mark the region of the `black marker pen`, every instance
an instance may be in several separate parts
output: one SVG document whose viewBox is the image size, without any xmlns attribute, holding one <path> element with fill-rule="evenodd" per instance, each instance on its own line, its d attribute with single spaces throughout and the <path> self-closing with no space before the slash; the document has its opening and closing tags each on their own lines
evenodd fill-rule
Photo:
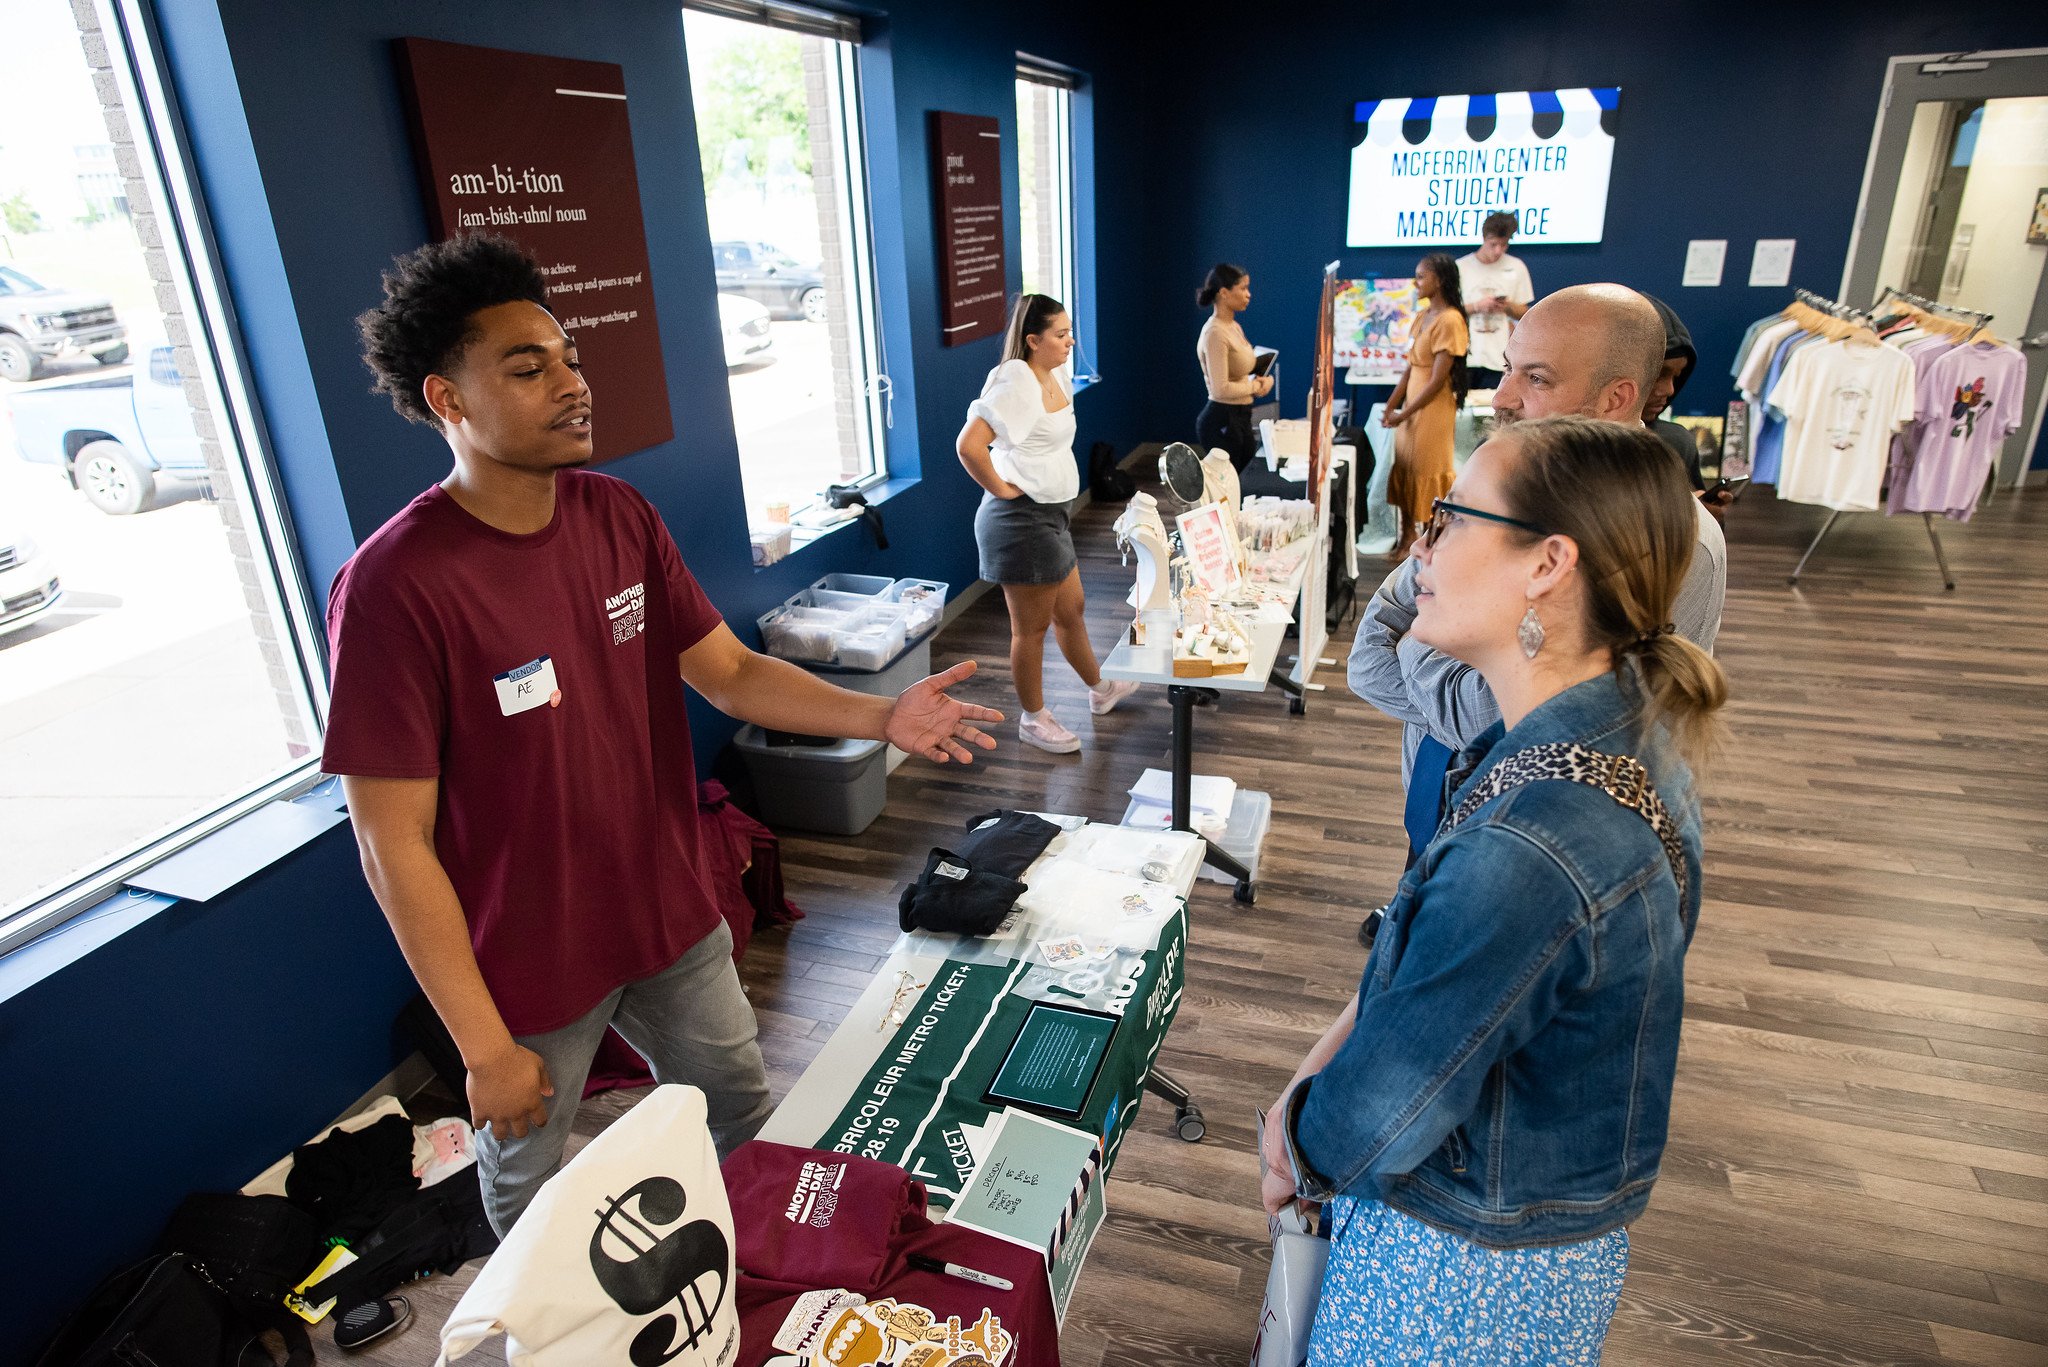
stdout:
<svg viewBox="0 0 2048 1367">
<path fill-rule="evenodd" d="M 1007 1279 L 923 1254 L 909 1254 L 908 1261 L 911 1266 L 920 1270 L 948 1275 L 1006 1292 L 1014 1290 L 1014 1284 Z"/>
</svg>

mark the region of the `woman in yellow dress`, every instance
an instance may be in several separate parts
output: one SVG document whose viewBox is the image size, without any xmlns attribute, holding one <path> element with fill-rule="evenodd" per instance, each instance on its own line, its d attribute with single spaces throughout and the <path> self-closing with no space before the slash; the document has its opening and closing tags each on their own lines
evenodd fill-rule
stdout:
<svg viewBox="0 0 2048 1367">
<path fill-rule="evenodd" d="M 1394 432 L 1395 457 L 1388 481 L 1387 503 L 1398 511 L 1400 528 L 1393 554 L 1396 561 L 1405 558 L 1416 532 L 1430 521 L 1434 501 L 1447 495 L 1454 480 L 1453 448 L 1456 411 L 1463 405 L 1468 387 L 1465 358 L 1470 340 L 1456 260 L 1444 252 L 1425 257 L 1417 266 L 1415 280 L 1418 300 L 1428 307 L 1413 320 L 1408 368 L 1389 400 L 1381 422 Z"/>
</svg>

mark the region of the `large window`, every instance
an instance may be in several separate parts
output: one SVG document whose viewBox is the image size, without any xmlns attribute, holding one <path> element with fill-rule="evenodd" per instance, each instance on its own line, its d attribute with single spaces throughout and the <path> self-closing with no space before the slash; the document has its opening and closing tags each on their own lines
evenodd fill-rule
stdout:
<svg viewBox="0 0 2048 1367">
<path fill-rule="evenodd" d="M 0 11 L 0 782 L 0 949 L 111 890 L 127 873 L 307 778 L 318 743 L 321 678 L 312 627 L 276 488 L 263 459 L 200 214 L 134 0 L 75 7 L 67 0 L 17 0 Z"/>
<path fill-rule="evenodd" d="M 1020 242 L 1024 291 L 1049 295 L 1065 303 L 1071 315 L 1078 303 L 1073 154 L 1073 91 L 1076 81 L 1070 73 L 1019 55 L 1016 86 L 1020 192 Z"/>
<path fill-rule="evenodd" d="M 734 419 L 750 520 L 763 523 L 786 511 L 801 525 L 828 485 L 866 482 L 886 476 L 884 441 L 888 391 L 876 316 L 854 20 L 759 0 L 692 0 L 685 12 L 685 33 Z"/>
</svg>

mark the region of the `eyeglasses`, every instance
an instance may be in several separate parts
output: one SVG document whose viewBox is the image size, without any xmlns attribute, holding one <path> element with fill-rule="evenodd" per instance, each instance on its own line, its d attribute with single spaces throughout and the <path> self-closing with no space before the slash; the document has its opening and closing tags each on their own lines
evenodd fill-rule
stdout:
<svg viewBox="0 0 2048 1367">
<path fill-rule="evenodd" d="M 915 980 L 914 974 L 908 971 L 899 971 L 896 989 L 876 1028 L 878 1033 L 888 1028 L 901 1026 L 907 1019 L 914 1000 L 913 994 L 929 984 Z"/>
<path fill-rule="evenodd" d="M 1507 525 L 1541 536 L 1551 535 L 1548 529 L 1527 521 L 1456 504 L 1443 499 L 1437 499 L 1432 502 L 1431 517 L 1422 530 L 1420 535 L 1423 547 L 1433 549 L 1444 530 L 1450 525 L 1454 517 L 1469 517 Z"/>
</svg>

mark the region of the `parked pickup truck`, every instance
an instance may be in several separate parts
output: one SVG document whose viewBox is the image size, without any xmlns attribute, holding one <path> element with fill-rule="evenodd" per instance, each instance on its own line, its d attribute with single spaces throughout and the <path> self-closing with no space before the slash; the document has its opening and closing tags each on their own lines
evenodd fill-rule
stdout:
<svg viewBox="0 0 2048 1367">
<path fill-rule="evenodd" d="M 10 414 L 21 459 L 56 466 L 68 482 L 103 512 L 125 516 L 150 508 L 161 484 L 174 481 L 201 482 L 207 478 L 205 464 L 171 346 L 161 345 L 149 350 L 146 366 L 137 367 L 135 373 L 5 393 L 0 399 Z"/>
<path fill-rule="evenodd" d="M 20 383 L 36 379 L 48 361 L 89 354 L 100 364 L 111 365 L 127 359 L 129 352 L 126 334 L 109 299 L 48 287 L 13 268 L 0 265 L 0 379 Z"/>
<path fill-rule="evenodd" d="M 32 538 L 4 522 L 0 522 L 0 637 L 31 625 L 35 619 L 55 608 L 63 596 L 62 582 L 49 556 L 38 549 Z"/>
</svg>

